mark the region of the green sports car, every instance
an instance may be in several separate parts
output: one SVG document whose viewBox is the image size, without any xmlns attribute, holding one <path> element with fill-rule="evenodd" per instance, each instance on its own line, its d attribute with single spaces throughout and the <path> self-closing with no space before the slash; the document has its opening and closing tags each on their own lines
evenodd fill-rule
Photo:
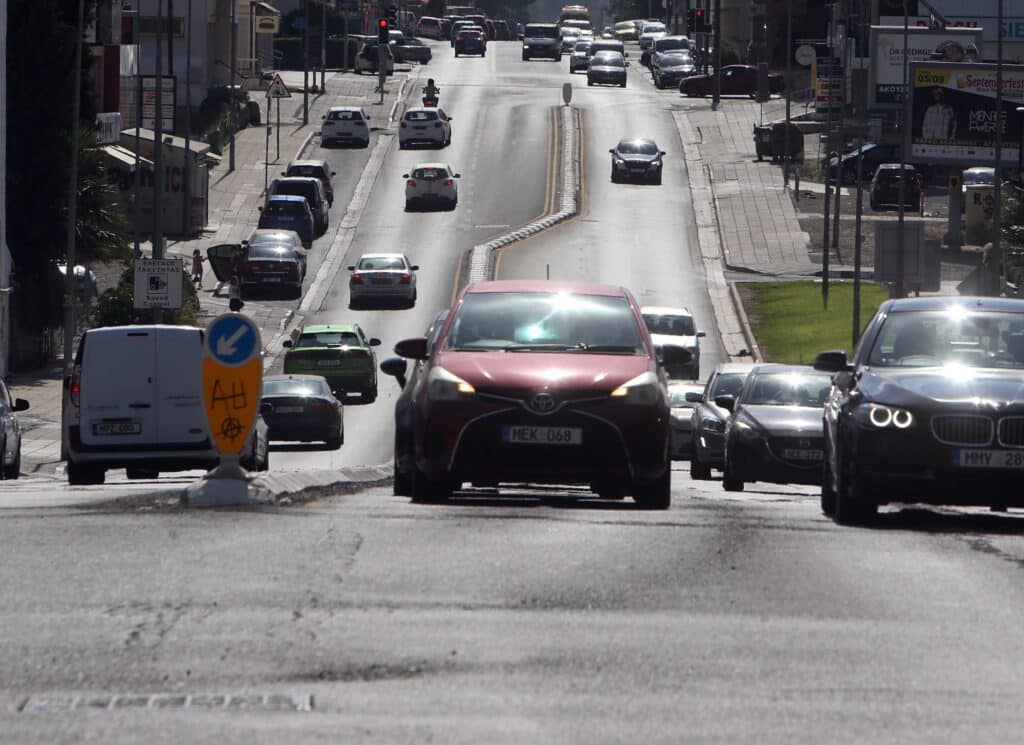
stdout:
<svg viewBox="0 0 1024 745">
<path fill-rule="evenodd" d="M 364 403 L 372 403 L 377 397 L 377 371 L 376 356 L 373 348 L 381 343 L 378 338 L 368 338 L 358 324 L 329 324 L 302 327 L 293 338 L 283 343 L 287 350 L 284 361 L 284 374 L 310 374 L 323 376 L 339 398 L 348 393 L 358 393 Z"/>
</svg>

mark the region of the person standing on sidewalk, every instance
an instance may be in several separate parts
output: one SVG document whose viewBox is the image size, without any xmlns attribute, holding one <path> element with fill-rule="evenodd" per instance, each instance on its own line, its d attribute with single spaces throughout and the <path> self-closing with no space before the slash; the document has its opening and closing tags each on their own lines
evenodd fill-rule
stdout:
<svg viewBox="0 0 1024 745">
<path fill-rule="evenodd" d="M 194 249 L 192 256 L 192 261 L 191 274 L 192 280 L 197 289 L 201 286 L 203 274 L 203 264 L 204 260 L 201 255 L 199 249 Z"/>
<path fill-rule="evenodd" d="M 244 306 L 241 293 L 241 283 L 238 273 L 233 273 L 229 280 L 228 292 L 229 308 L 231 312 L 240 312 Z"/>
</svg>

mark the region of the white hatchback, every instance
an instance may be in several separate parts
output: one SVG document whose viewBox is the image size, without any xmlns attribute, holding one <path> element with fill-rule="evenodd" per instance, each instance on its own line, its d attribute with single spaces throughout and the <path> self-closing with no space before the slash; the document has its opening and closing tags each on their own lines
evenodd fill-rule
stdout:
<svg viewBox="0 0 1024 745">
<path fill-rule="evenodd" d="M 414 305 L 417 297 L 416 284 L 416 272 L 419 267 L 412 264 L 404 254 L 396 253 L 373 253 L 362 255 L 356 264 L 348 267 L 350 273 L 350 307 L 354 308 L 372 300 L 390 301 L 395 300 L 410 306 Z"/>
<path fill-rule="evenodd" d="M 323 118 L 321 129 L 321 142 L 324 147 L 336 143 L 347 143 L 358 144 L 363 147 L 368 147 L 370 139 L 369 115 L 360 107 L 330 107 L 328 112 Z"/>
<path fill-rule="evenodd" d="M 399 127 L 399 149 L 405 149 L 413 145 L 432 145 L 436 147 L 444 147 L 451 143 L 452 128 L 450 123 L 452 119 L 441 108 L 413 107 L 405 112 Z"/>
<path fill-rule="evenodd" d="M 700 373 L 700 339 L 706 336 L 705 332 L 696 329 L 692 313 L 686 308 L 678 308 L 654 306 L 643 306 L 640 313 L 651 335 L 652 341 L 657 349 L 669 345 L 681 347 L 689 351 L 691 355 L 690 362 L 677 368 L 665 367 L 670 379 L 688 378 L 698 380 Z"/>
<path fill-rule="evenodd" d="M 423 205 L 438 203 L 444 204 L 451 210 L 455 209 L 458 201 L 458 192 L 457 181 L 462 175 L 455 173 L 447 163 L 424 163 L 416 166 L 411 172 L 403 175 L 406 180 L 405 196 L 407 210 Z"/>
</svg>

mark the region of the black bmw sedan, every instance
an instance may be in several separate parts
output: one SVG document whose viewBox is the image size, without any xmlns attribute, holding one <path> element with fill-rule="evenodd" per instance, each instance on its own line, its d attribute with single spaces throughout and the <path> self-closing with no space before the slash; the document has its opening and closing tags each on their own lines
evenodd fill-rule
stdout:
<svg viewBox="0 0 1024 745">
<path fill-rule="evenodd" d="M 869 323 L 851 361 L 843 350 L 824 352 L 815 361 L 815 369 L 835 373 L 825 408 L 825 470 L 821 501 L 823 512 L 843 524 L 869 523 L 881 504 L 896 502 L 999 507 L 1024 506 L 1024 328 L 1024 301 L 1001 298 L 937 297 L 885 301 Z"/>
<path fill-rule="evenodd" d="M 268 376 L 264 379 L 261 400 L 261 411 L 268 428 L 268 439 L 276 441 L 325 441 L 327 449 L 335 450 L 341 447 L 344 441 L 343 405 L 333 394 L 326 380 L 322 376 L 289 374 Z"/>
<path fill-rule="evenodd" d="M 664 152 L 659 149 L 655 141 L 650 139 L 622 139 L 616 147 L 609 150 L 612 160 L 611 181 L 615 183 L 626 180 L 637 180 L 648 181 L 655 184 L 661 184 Z"/>
<path fill-rule="evenodd" d="M 822 408 L 830 389 L 830 377 L 805 366 L 758 364 L 749 373 L 738 398 L 727 395 L 716 396 L 715 404 L 731 412 L 725 428 L 723 486 L 726 491 L 742 491 L 746 482 L 762 481 L 780 483 L 819 484 L 821 480 L 822 460 Z"/>
</svg>

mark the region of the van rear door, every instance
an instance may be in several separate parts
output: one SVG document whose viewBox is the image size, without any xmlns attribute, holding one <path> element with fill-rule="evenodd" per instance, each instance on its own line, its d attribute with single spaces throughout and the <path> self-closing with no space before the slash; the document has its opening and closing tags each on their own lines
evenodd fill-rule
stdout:
<svg viewBox="0 0 1024 745">
<path fill-rule="evenodd" d="M 154 444 L 158 438 L 155 392 L 155 366 L 156 330 L 150 327 L 125 327 L 113 329 L 104 329 L 91 332 L 85 347 L 80 382 L 81 439 L 85 445 L 117 447 Z"/>
<path fill-rule="evenodd" d="M 158 417 L 157 422 L 159 441 L 163 446 L 172 445 L 194 446 L 208 440 L 208 427 L 202 398 L 201 371 L 203 349 L 202 333 L 199 329 L 181 328 L 162 328 L 159 332 L 156 348 L 156 390 Z"/>
</svg>

